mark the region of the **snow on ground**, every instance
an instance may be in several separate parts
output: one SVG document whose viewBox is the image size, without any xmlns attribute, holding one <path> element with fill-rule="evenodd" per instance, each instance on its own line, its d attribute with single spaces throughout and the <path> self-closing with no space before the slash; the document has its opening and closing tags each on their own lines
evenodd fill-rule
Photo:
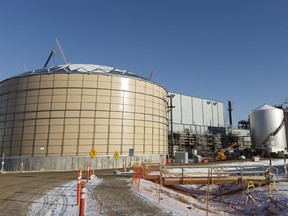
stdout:
<svg viewBox="0 0 288 216">
<path fill-rule="evenodd" d="M 288 215 L 288 182 L 279 182 L 271 186 L 271 193 L 268 185 L 249 189 L 249 193 L 246 193 L 247 185 L 241 187 L 237 185 L 210 185 L 209 194 L 210 199 L 208 208 L 209 210 L 209 215 L 281 215 Z M 146 180 L 140 179 L 139 190 L 137 186 L 131 187 L 131 192 L 136 194 L 139 197 L 159 206 L 163 210 L 171 215 L 184 216 L 192 215 L 199 216 L 206 215 L 206 197 L 207 185 L 180 185 L 174 188 L 190 193 L 190 197 L 174 190 L 166 188 L 162 186 L 159 193 L 159 185 Z M 76 204 L 77 185 L 77 181 L 73 181 L 69 183 L 55 188 L 36 201 L 29 209 L 28 215 L 79 215 L 79 208 Z M 92 190 L 102 181 L 96 177 L 87 183 L 85 210 L 85 215 L 89 216 L 96 215 L 101 215 L 99 212 L 99 205 L 93 196 Z M 257 162 L 246 161 L 240 162 L 229 162 L 229 165 L 235 166 L 240 165 L 270 165 L 269 160 Z M 272 160 L 272 166 L 283 166 L 284 160 Z M 280 170 L 279 175 L 283 176 L 284 172 Z M 129 180 L 132 186 L 132 180 Z M 176 172 L 178 170 L 172 170 Z"/>
<path fill-rule="evenodd" d="M 49 215 L 53 216 L 60 215 L 79 216 L 79 207 L 76 203 L 77 185 L 77 181 L 72 181 L 67 184 L 57 187 L 50 191 L 39 199 L 35 201 L 29 209 L 28 215 L 36 216 L 41 215 Z M 196 200 L 189 200 L 183 195 L 173 191 L 173 190 L 162 187 L 161 190 L 161 200 L 159 206 L 164 212 L 168 212 L 171 215 L 180 216 L 193 215 L 198 216 L 207 214 L 203 210 L 203 203 Z M 153 205 L 157 205 L 158 193 L 159 185 L 145 180 L 141 180 L 140 189 L 139 193 L 135 189 L 131 188 L 131 192 L 133 193 L 141 199 L 144 199 Z M 89 181 L 87 185 L 85 208 L 85 215 L 88 216 L 102 215 L 99 210 L 99 205 L 93 196 L 92 190 L 100 184 L 101 180 L 96 177 Z M 208 215 L 216 215 L 215 213 L 211 213 Z M 131 179 L 129 179 L 130 183 L 132 184 Z M 225 215 L 224 213 L 217 215 Z"/>
<path fill-rule="evenodd" d="M 210 185 L 209 194 L 210 199 L 209 206 L 214 206 L 219 210 L 226 211 L 230 213 L 230 215 L 269 215 L 270 212 L 272 216 L 273 215 L 288 215 L 288 182 L 279 182 L 274 185 L 270 185 L 271 191 L 270 190 L 269 185 L 264 185 L 260 187 L 250 187 L 247 193 L 247 184 L 242 186 L 238 185 L 229 184 L 223 185 Z M 207 185 L 180 185 L 175 188 L 191 194 L 198 199 L 205 199 L 207 189 Z"/>
<path fill-rule="evenodd" d="M 156 203 L 160 206 L 160 208 L 167 212 L 168 212 L 172 215 L 183 216 L 193 215 L 194 216 L 201 216 L 206 215 L 206 206 L 205 199 L 201 199 L 199 200 L 192 197 L 187 196 L 170 189 L 164 187 L 160 187 L 159 185 L 143 179 L 140 179 L 139 188 L 138 192 L 138 184 L 134 185 L 135 187 L 131 189 L 136 193 L 140 194 L 143 198 L 147 199 L 151 202 Z M 209 215 L 230 215 L 217 209 L 209 207 Z M 160 188 L 160 193 L 158 192 Z M 160 200 L 159 198 L 160 195 Z"/>
<path fill-rule="evenodd" d="M 79 216 L 79 207 L 77 204 L 77 179 L 61 186 L 59 186 L 50 191 L 39 199 L 34 201 L 33 205 L 29 208 L 27 215 L 35 216 L 44 215 L 60 215 Z M 98 215 L 94 213 L 97 208 L 96 203 L 93 198 L 92 190 L 102 181 L 96 177 L 87 183 L 85 210 L 85 215 L 90 216 Z"/>
</svg>

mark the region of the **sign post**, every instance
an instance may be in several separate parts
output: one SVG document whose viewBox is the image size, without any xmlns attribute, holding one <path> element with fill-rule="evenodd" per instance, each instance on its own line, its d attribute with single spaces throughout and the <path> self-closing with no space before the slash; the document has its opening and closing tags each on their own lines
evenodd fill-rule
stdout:
<svg viewBox="0 0 288 216">
<path fill-rule="evenodd" d="M 4 158 L 4 152 L 2 155 L 1 169 L 0 171 L 1 173 L 5 171 L 4 168 L 4 163 L 5 165 Z"/>
<path fill-rule="evenodd" d="M 118 151 L 115 151 L 114 156 L 114 157 L 116 160 L 116 170 L 117 172 L 118 161 L 119 155 Z"/>
<path fill-rule="evenodd" d="M 129 149 L 129 167 L 130 169 L 133 165 L 132 166 L 132 161 L 134 154 L 134 149 Z"/>
<path fill-rule="evenodd" d="M 91 164 L 92 174 L 94 177 L 94 169 L 92 167 L 92 159 L 94 159 L 96 157 L 97 153 L 95 149 L 94 148 L 94 143 L 91 150 L 89 153 L 89 154 L 91 157 Z"/>
</svg>

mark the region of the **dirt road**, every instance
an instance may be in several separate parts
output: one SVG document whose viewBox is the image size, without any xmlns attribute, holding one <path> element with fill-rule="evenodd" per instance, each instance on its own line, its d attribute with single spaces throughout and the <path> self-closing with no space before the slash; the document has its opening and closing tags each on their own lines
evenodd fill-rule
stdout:
<svg viewBox="0 0 288 216">
<path fill-rule="evenodd" d="M 10 173 L 0 174 L 0 215 L 3 216 L 20 215 L 18 216 L 26 215 L 27 213 L 28 206 L 32 204 L 34 200 L 42 196 L 47 192 L 55 187 L 77 179 L 77 172 L 48 172 L 38 173 L 32 172 L 34 173 Z"/>
</svg>

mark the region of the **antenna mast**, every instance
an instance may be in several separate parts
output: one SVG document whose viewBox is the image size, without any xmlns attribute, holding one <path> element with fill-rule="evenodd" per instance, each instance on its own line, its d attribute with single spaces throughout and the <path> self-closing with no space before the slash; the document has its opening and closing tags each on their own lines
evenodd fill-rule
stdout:
<svg viewBox="0 0 288 216">
<path fill-rule="evenodd" d="M 66 64 L 68 64 L 68 62 L 65 56 L 62 48 L 60 43 L 57 38 L 55 38 L 56 40 L 57 45 L 60 52 L 65 63 Z"/>
</svg>

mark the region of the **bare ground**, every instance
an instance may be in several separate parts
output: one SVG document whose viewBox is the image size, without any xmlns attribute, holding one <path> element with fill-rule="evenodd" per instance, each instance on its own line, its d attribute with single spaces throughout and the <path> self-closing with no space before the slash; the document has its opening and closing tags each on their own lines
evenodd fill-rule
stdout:
<svg viewBox="0 0 288 216">
<path fill-rule="evenodd" d="M 17 215 L 22 216 L 27 214 L 29 206 L 35 202 L 39 202 L 39 198 L 44 196 L 55 187 L 61 187 L 62 185 L 77 179 L 77 172 L 33 172 L 31 173 L 0 173 L 0 216 L 4 216 Z M 102 179 L 101 183 L 94 189 L 92 196 L 99 206 L 102 201 L 102 207 L 100 215 L 109 215 L 112 213 L 113 216 L 122 215 L 131 215 L 144 216 L 155 215 L 159 216 L 170 215 L 169 213 L 165 213 L 156 205 L 154 205 L 140 198 L 140 196 L 132 192 L 127 177 L 112 175 L 112 171 L 96 171 L 95 174 L 99 179 Z M 45 215 L 50 206 L 49 204 L 50 200 L 42 204 L 45 207 L 43 211 L 39 211 L 39 215 Z M 62 215 L 67 215 L 64 211 Z"/>
</svg>

